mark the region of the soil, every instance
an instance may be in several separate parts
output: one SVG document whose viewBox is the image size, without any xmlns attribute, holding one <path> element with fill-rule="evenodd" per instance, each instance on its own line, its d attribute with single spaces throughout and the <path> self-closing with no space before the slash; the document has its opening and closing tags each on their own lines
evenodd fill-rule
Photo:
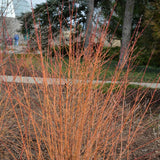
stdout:
<svg viewBox="0 0 160 160">
<path fill-rule="evenodd" d="M 133 144 L 131 146 L 132 150 L 134 151 L 131 158 L 130 159 L 149 160 L 149 159 L 154 160 L 159 160 L 160 158 L 160 90 L 148 89 L 146 93 L 146 90 L 138 91 L 138 89 L 130 89 L 132 90 L 128 91 L 128 96 L 126 99 L 127 103 L 131 102 L 131 106 L 134 102 L 135 98 L 139 91 L 139 94 L 142 94 L 142 96 L 140 96 L 138 101 L 143 108 L 138 110 L 138 112 L 144 112 L 147 106 L 149 105 L 149 107 L 144 118 L 144 122 L 150 124 L 143 128 L 142 126 L 142 131 L 140 130 L 139 134 L 137 134 Z M 157 139 L 156 141 L 153 139 Z"/>
</svg>

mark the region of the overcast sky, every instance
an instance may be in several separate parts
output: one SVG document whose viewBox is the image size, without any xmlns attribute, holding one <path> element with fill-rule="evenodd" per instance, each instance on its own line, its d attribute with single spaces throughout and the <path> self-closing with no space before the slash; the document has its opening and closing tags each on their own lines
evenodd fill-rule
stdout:
<svg viewBox="0 0 160 160">
<path fill-rule="evenodd" d="M 45 0 L 32 0 L 33 6 L 37 5 L 35 4 L 39 4 L 45 2 L 47 1 Z M 30 3 L 31 3 L 31 0 L 26 0 Z"/>
</svg>

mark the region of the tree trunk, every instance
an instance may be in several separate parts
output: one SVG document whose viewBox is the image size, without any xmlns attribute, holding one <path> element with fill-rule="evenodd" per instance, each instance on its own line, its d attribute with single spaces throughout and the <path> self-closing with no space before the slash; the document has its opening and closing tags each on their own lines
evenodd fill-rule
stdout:
<svg viewBox="0 0 160 160">
<path fill-rule="evenodd" d="M 123 21 L 122 36 L 122 40 L 120 53 L 119 62 L 119 66 L 123 66 L 123 65 L 127 64 L 128 52 L 128 46 L 130 41 L 131 35 L 132 24 L 133 12 L 134 8 L 135 0 L 128 0 L 126 1 L 125 12 Z"/>
<path fill-rule="evenodd" d="M 90 39 L 92 31 L 92 20 L 94 8 L 94 0 L 87 0 L 88 2 L 87 6 L 88 8 L 87 18 L 86 27 L 86 33 L 85 46 L 83 47 L 87 48 L 89 44 Z"/>
</svg>

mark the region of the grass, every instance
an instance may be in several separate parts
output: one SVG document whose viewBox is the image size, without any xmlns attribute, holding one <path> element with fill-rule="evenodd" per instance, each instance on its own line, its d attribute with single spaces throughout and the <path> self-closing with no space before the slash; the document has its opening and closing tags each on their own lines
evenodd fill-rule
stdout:
<svg viewBox="0 0 160 160">
<path fill-rule="evenodd" d="M 128 80 L 132 82 L 146 82 L 150 83 L 154 81 L 158 81 L 160 74 L 160 68 L 152 67 L 153 66 L 148 66 L 146 72 L 145 69 L 147 67 L 145 66 L 135 66 L 135 69 L 130 71 L 128 76 Z M 112 59 L 112 63 L 108 62 L 107 63 L 103 65 L 100 77 L 100 81 L 101 80 L 103 79 L 107 81 L 111 81 L 113 76 L 115 73 L 116 67 L 118 63 L 117 61 L 113 61 Z M 66 74 L 69 61 L 68 57 L 65 57 L 62 66 L 62 72 L 66 73 Z M 125 75 L 127 71 L 125 70 L 123 70 L 119 78 L 121 79 Z M 54 56 L 53 58 L 53 63 L 54 61 Z M 104 79 L 104 75 L 105 75 L 105 79 Z M 144 70 L 145 71 L 145 75 L 144 72 Z M 143 80 L 142 78 L 143 76 Z M 83 66 L 83 63 L 82 64 Z M 51 72 L 51 69 L 50 70 Z"/>
<path fill-rule="evenodd" d="M 157 81 L 159 79 L 160 73 L 160 68 L 152 67 L 153 66 L 148 66 L 146 72 L 145 69 L 147 67 L 145 66 L 135 66 L 135 68 L 130 71 L 128 76 L 128 80 L 134 82 L 150 82 Z M 103 70 L 101 74 L 103 74 L 100 76 L 104 77 L 105 72 L 106 73 L 105 78 L 105 80 L 111 80 L 113 75 L 114 75 L 115 70 L 118 63 L 117 61 L 113 61 L 110 63 L 106 64 L 103 66 Z M 121 72 L 120 79 L 125 75 L 127 71 L 125 70 L 124 70 Z M 144 70 L 145 71 L 145 75 L 144 72 Z M 107 74 L 106 72 L 107 70 Z M 143 76 L 143 80 L 142 78 Z"/>
<path fill-rule="evenodd" d="M 107 83 L 103 85 L 102 90 L 102 91 L 104 94 L 107 93 L 111 86 L 111 83 Z M 126 90 L 127 92 L 133 89 L 137 89 L 136 90 L 140 88 L 140 86 L 138 85 L 128 84 Z M 119 84 L 116 84 L 113 89 L 112 92 L 116 92 L 117 88 L 118 90 Z M 141 87 L 141 90 L 145 90 L 147 88 L 145 87 Z"/>
<path fill-rule="evenodd" d="M 130 71 L 128 76 L 128 80 L 132 82 L 146 82 L 150 83 L 154 81 L 157 82 L 160 74 L 160 68 L 152 67 L 153 66 L 148 66 L 146 72 L 145 69 L 147 67 L 145 66 L 137 66 L 132 70 Z M 116 67 L 118 63 L 117 61 L 112 61 L 111 63 L 109 62 L 103 65 L 102 70 L 100 76 L 100 80 L 104 79 L 104 80 L 109 81 L 107 80 L 111 81 L 113 76 L 115 73 Z M 25 61 L 27 63 L 26 68 L 28 65 L 28 69 L 30 69 L 31 65 L 32 64 L 36 69 L 42 71 L 40 70 L 42 69 L 37 67 L 40 66 L 40 55 L 32 56 L 34 55 L 27 55 L 23 56 L 20 54 L 18 55 L 14 55 L 21 61 L 23 57 L 24 60 L 22 61 Z M 64 57 L 62 63 L 62 72 L 67 76 L 68 65 L 69 63 L 69 59 L 68 57 Z M 50 63 L 51 62 L 44 58 L 44 62 L 46 67 L 48 68 L 48 72 L 52 72 L 56 69 L 54 68 L 59 68 L 55 66 L 52 67 Z M 124 69 L 119 77 L 120 81 L 126 73 L 127 71 L 125 70 Z M 52 63 L 55 63 L 55 58 L 54 57 L 49 59 L 52 59 Z M 82 60 L 81 63 L 83 66 Z M 145 72 L 145 74 L 144 75 L 144 70 Z M 105 79 L 104 78 L 105 75 Z M 143 80 L 142 78 L 143 76 Z"/>
</svg>

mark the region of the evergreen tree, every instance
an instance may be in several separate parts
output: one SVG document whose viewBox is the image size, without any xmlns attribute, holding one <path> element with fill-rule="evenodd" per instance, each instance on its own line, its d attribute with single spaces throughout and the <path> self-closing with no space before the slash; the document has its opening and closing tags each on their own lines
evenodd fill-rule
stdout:
<svg viewBox="0 0 160 160">
<path fill-rule="evenodd" d="M 48 42 L 48 37 L 50 33 L 49 27 L 51 26 L 51 28 L 52 34 L 56 35 L 59 34 L 60 28 L 70 28 L 71 21 L 70 17 L 72 17 L 72 21 L 73 21 L 72 25 L 77 27 L 77 31 L 79 29 L 78 26 L 80 24 L 82 25 L 82 29 L 86 21 L 86 17 L 85 17 L 87 10 L 85 1 L 78 3 L 78 1 L 75 3 L 71 1 L 65 0 L 48 0 L 47 3 L 38 4 L 35 8 L 34 11 L 35 18 L 32 13 L 23 14 L 19 19 L 21 22 L 22 24 L 21 31 L 24 35 L 28 29 L 32 37 L 35 37 L 34 26 L 33 22 L 34 17 L 37 25 L 38 27 L 39 25 L 39 29 L 41 32 L 42 42 L 42 46 L 44 46 L 45 47 Z"/>
<path fill-rule="evenodd" d="M 114 0 L 104 1 L 106 0 L 99 0 L 99 5 L 102 9 L 102 11 L 103 15 L 107 18 L 111 13 L 112 9 L 116 2 L 116 7 L 114 11 L 114 13 L 111 20 L 109 30 L 110 28 L 110 33 L 113 34 L 114 32 L 116 37 L 121 40 L 122 36 L 123 21 L 124 19 L 125 13 L 125 9 L 127 0 L 118 0 L 117 2 Z M 132 28 L 132 34 L 134 30 L 136 25 L 138 24 L 140 17 L 143 17 L 145 13 L 145 8 L 148 3 L 148 0 L 135 0 L 134 7 L 133 15 L 132 20 L 132 25 L 131 30 Z M 115 27 L 116 29 L 117 24 L 119 24 L 118 29 L 117 27 L 116 34 L 115 31 Z"/>
<path fill-rule="evenodd" d="M 160 1 L 158 0 L 150 0 L 150 1 L 146 7 L 145 14 L 145 21 L 144 25 L 148 25 L 144 33 L 140 42 L 142 45 L 143 47 L 144 45 L 146 55 L 150 55 L 153 49 L 154 51 L 153 57 L 151 63 L 153 65 L 159 66 L 160 67 L 160 33 Z"/>
</svg>

